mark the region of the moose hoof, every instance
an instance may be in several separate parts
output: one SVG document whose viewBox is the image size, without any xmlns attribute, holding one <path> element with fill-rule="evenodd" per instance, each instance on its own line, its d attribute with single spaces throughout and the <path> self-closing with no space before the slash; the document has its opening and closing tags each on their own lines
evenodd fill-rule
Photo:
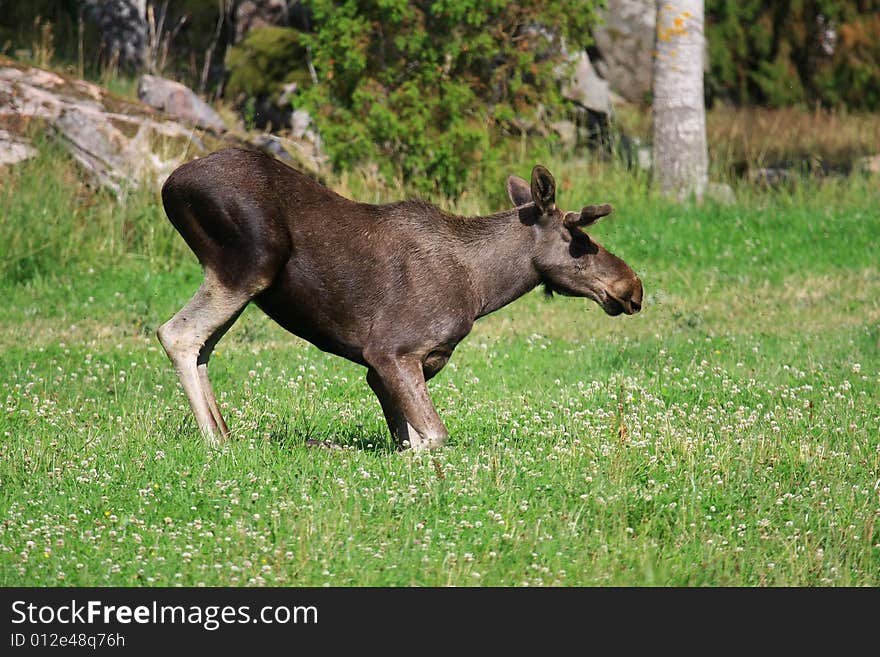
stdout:
<svg viewBox="0 0 880 657">
<path fill-rule="evenodd" d="M 202 429 L 201 434 L 206 446 L 212 449 L 218 449 L 224 446 L 225 438 L 220 432 L 211 429 Z"/>
<path fill-rule="evenodd" d="M 446 436 L 439 436 L 426 439 L 416 435 L 413 440 L 405 440 L 400 443 L 400 450 L 411 450 L 417 452 L 429 451 L 441 448 L 446 444 Z"/>
</svg>

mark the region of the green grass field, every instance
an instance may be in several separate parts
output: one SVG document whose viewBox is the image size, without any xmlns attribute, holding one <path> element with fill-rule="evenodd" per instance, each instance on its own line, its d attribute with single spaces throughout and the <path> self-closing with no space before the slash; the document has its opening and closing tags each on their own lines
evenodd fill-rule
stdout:
<svg viewBox="0 0 880 657">
<path fill-rule="evenodd" d="M 870 178 L 815 186 L 808 182 L 782 194 L 739 188 L 739 205 L 674 205 L 653 195 L 642 181 L 583 162 L 555 162 L 563 208 L 609 200 L 618 210 L 590 234 L 630 263 L 643 279 L 647 295 L 641 315 L 611 319 L 589 301 L 532 294 L 479 322 L 430 389 L 453 438 L 445 449 L 431 454 L 397 453 L 361 368 L 326 354 L 281 330 L 254 308 L 247 311 L 217 349 L 211 374 L 235 437 L 219 451 L 203 445 L 173 370 L 155 338 L 155 329 L 187 300 L 201 281 L 197 263 L 168 224 L 153 193 L 135 193 L 124 204 L 77 187 L 72 165 L 47 145 L 40 158 L 4 175 L 0 188 L 0 382 L 3 404 L 0 422 L 0 585 L 331 585 L 738 585 L 880 585 L 880 187 Z M 464 212 L 491 212 L 503 202 L 503 177 L 480 183 L 457 207 Z M 383 193 L 353 179 L 343 185 L 364 200 L 379 200 Z M 308 448 L 307 439 L 330 439 L 342 449 Z"/>
</svg>

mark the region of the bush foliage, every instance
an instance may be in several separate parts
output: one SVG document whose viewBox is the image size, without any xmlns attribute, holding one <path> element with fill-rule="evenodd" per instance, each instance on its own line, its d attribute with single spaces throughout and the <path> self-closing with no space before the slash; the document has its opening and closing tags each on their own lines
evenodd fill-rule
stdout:
<svg viewBox="0 0 880 657">
<path fill-rule="evenodd" d="M 857 109 L 880 110 L 880 14 L 874 13 L 869 15 L 855 17 L 841 26 L 838 34 L 839 46 L 835 51 L 830 65 L 820 75 L 817 82 L 822 96 L 829 104 Z M 880 10 L 880 3 L 876 3 L 876 10 Z"/>
<path fill-rule="evenodd" d="M 800 104 L 828 106 L 870 111 L 880 109 L 880 0 L 706 0 L 710 68 L 706 86 L 711 98 L 718 97 L 741 105 L 757 104 L 781 107 Z"/>
<path fill-rule="evenodd" d="M 276 26 L 265 26 L 251 31 L 240 44 L 230 49 L 227 55 L 225 64 L 229 73 L 225 91 L 227 97 L 236 100 L 238 96 L 253 97 L 265 97 L 276 101 L 285 83 L 295 82 L 299 85 L 306 85 L 311 82 L 305 65 L 306 51 L 300 42 L 300 32 L 292 28 Z"/>
<path fill-rule="evenodd" d="M 301 39 L 310 50 L 319 82 L 304 93 L 303 101 L 311 109 L 335 165 L 345 168 L 362 161 L 375 161 L 385 173 L 400 175 L 413 186 L 454 195 L 463 189 L 471 168 L 486 162 L 493 140 L 506 133 L 517 134 L 535 124 L 539 116 L 558 112 L 562 102 L 554 69 L 564 57 L 563 42 L 572 50 L 586 45 L 597 2 L 578 0 L 537 0 L 523 4 L 496 0 L 382 0 L 356 1 L 310 0 L 314 30 Z"/>
<path fill-rule="evenodd" d="M 307 33 L 294 28 L 289 14 L 277 24 L 254 29 L 235 45 L 235 10 L 246 3 L 211 0 L 147 1 L 157 11 L 169 10 L 164 27 L 170 50 L 165 74 L 208 92 L 222 94 L 247 116 L 290 97 L 291 81 L 298 84 L 293 104 L 310 111 L 328 154 L 340 170 L 365 162 L 374 162 L 387 177 L 397 177 L 423 191 L 456 195 L 465 188 L 469 175 L 495 165 L 507 137 L 538 136 L 566 109 L 559 95 L 557 67 L 565 52 L 588 46 L 602 0 L 346 0 L 287 0 L 288 7 L 308 12 Z M 740 106 L 830 108 L 862 111 L 880 111 L 880 0 L 705 0 L 709 61 L 706 82 L 707 97 Z M 82 74 L 96 76 L 103 51 L 97 25 L 88 23 L 84 0 L 32 0 L 27 3 L 0 0 L 0 52 L 30 59 L 39 65 L 82 63 Z M 79 16 L 87 18 L 80 35 Z M 220 7 L 227 13 L 218 24 Z M 275 128 L 285 121 L 270 119 Z"/>
</svg>

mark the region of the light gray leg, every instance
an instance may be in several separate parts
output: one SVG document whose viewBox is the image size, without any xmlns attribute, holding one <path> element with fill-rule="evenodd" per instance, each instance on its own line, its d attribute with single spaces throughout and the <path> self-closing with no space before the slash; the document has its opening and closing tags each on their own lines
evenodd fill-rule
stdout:
<svg viewBox="0 0 880 657">
<path fill-rule="evenodd" d="M 157 335 L 164 349 L 175 367 L 200 429 L 210 443 L 216 444 L 229 433 L 220 413 L 207 374 L 207 357 L 201 357 L 204 348 L 210 344 L 210 350 L 254 295 L 230 289 L 219 282 L 208 270 L 204 282 L 190 301 L 173 317 L 159 328 Z"/>
<path fill-rule="evenodd" d="M 197 359 L 199 380 L 206 400 L 212 416 L 224 440 L 229 437 L 229 429 L 220 411 L 208 374 L 207 366 L 215 346 L 226 333 L 244 310 L 244 305 L 242 308 L 212 334 L 201 349 Z"/>
<path fill-rule="evenodd" d="M 228 438 L 229 432 L 228 426 L 222 416 L 211 384 L 208 376 L 207 363 L 201 363 L 197 366 L 200 385 L 212 417 L 220 432 L 222 439 Z"/>
</svg>

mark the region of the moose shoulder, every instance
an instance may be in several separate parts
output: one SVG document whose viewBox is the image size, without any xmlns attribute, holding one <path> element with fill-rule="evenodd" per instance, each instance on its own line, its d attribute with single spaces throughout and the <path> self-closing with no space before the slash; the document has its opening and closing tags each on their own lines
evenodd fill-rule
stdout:
<svg viewBox="0 0 880 657">
<path fill-rule="evenodd" d="M 535 166 L 530 184 L 512 175 L 506 187 L 515 208 L 484 217 L 453 217 L 426 203 L 412 200 L 376 206 L 345 199 L 299 172 L 262 153 L 231 148 L 185 164 L 172 173 L 161 190 L 166 215 L 201 262 L 205 279 L 193 298 L 157 331 L 159 339 L 176 369 L 202 433 L 213 442 L 229 435 L 206 371 L 211 351 L 251 300 L 288 331 L 325 350 L 366 366 L 368 383 L 380 401 L 390 431 L 402 447 L 433 448 L 443 445 L 448 434 L 428 395 L 426 382 L 442 369 L 476 319 L 504 306 L 542 283 L 555 293 L 592 298 L 610 315 L 638 313 L 642 299 L 642 283 L 628 265 L 588 237 L 582 229 L 612 211 L 609 205 L 587 206 L 577 213 L 556 208 L 554 178 L 544 167 Z"/>
</svg>

